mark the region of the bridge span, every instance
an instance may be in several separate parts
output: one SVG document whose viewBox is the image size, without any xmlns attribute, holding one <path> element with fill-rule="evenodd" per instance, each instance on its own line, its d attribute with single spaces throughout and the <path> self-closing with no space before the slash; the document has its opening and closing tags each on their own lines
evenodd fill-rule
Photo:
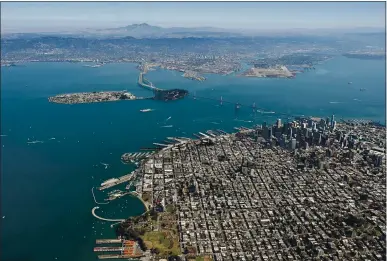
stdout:
<svg viewBox="0 0 387 261">
<path fill-rule="evenodd" d="M 153 85 L 153 84 L 145 79 L 144 76 L 145 73 L 144 72 L 140 72 L 138 80 L 138 83 L 141 87 L 146 88 L 152 91 L 159 91 L 163 90 L 154 86 Z M 149 84 L 145 83 L 144 81 L 149 82 L 147 83 L 151 83 Z"/>
</svg>

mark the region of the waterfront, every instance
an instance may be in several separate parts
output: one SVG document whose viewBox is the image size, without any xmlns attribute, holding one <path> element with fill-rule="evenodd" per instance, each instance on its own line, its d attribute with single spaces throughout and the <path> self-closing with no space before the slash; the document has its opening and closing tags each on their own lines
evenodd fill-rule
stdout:
<svg viewBox="0 0 387 261">
<path fill-rule="evenodd" d="M 95 206 L 90 188 L 111 177 L 122 176 L 134 169 L 121 163 L 120 158 L 124 152 L 137 152 L 140 148 L 162 140 L 167 136 L 188 136 L 192 133 L 209 129 L 219 128 L 230 131 L 235 126 L 249 126 L 253 124 L 252 110 L 242 107 L 236 121 L 233 106 L 224 104 L 223 108 L 212 101 L 186 99 L 168 103 L 146 100 L 142 101 L 71 105 L 51 104 L 46 100 L 49 96 L 67 92 L 110 90 L 127 90 L 135 95 L 148 96 L 150 91 L 140 89 L 136 84 L 138 72 L 133 64 L 108 64 L 102 67 L 90 69 L 78 64 L 35 64 L 19 67 L 2 67 L 2 124 L 1 134 L 6 136 L 1 138 L 2 146 L 2 217 L 2 245 L 4 260 L 95 260 L 95 255 L 92 251 L 96 238 L 110 238 L 115 234 L 109 224 L 96 220 L 91 214 L 91 209 Z M 258 106 L 272 111 L 321 116 L 334 114 L 338 117 L 357 117 L 383 121 L 385 108 L 384 61 L 366 61 L 338 58 L 316 67 L 315 71 L 297 75 L 297 79 L 248 79 L 229 76 L 206 75 L 207 81 L 198 82 L 185 79 L 177 72 L 160 70 L 148 72 L 148 77 L 157 87 L 165 89 L 182 88 L 194 92 L 199 96 L 216 97 L 245 104 L 256 102 Z M 98 213 L 107 218 L 123 218 L 127 215 L 139 215 L 144 209 L 142 203 L 134 198 L 125 197 L 100 208 Z M 44 141 L 40 144 L 27 144 L 28 139 Z M 152 107 L 152 112 L 144 114 L 138 110 Z M 107 162 L 111 166 L 106 170 L 99 162 Z M 19 250 L 21 240 L 29 243 L 23 245 L 23 251 Z M 276 117 L 267 115 L 267 120 L 275 121 Z M 366 92 L 360 92 L 359 88 L 367 88 Z M 257 116 L 259 122 L 265 119 Z M 174 127 L 161 128 L 170 125 Z"/>
</svg>

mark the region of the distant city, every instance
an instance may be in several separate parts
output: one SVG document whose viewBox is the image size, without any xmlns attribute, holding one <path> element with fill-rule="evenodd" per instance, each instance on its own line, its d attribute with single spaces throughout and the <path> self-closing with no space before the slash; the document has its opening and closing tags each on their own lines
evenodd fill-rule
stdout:
<svg viewBox="0 0 387 261">
<path fill-rule="evenodd" d="M 84 62 L 95 63 L 92 67 L 99 67 L 106 63 L 127 62 L 132 62 L 140 64 L 147 63 L 157 67 L 183 72 L 185 77 L 197 80 L 206 80 L 201 74 L 238 74 L 242 76 L 257 77 L 276 77 L 293 78 L 297 74 L 335 56 L 342 55 L 350 58 L 367 59 L 385 59 L 384 32 L 371 34 L 365 33 L 342 35 L 321 36 L 312 34 L 281 35 L 268 35 L 248 36 L 234 33 L 212 32 L 211 28 L 204 32 L 187 28 L 179 28 L 178 32 L 146 24 L 136 24 L 130 26 L 93 32 L 86 35 L 80 33 L 67 35 L 63 34 L 14 34 L 4 35 L 1 40 L 1 66 L 13 66 L 29 62 Z M 371 47 L 364 43 L 364 38 L 376 43 Z"/>
</svg>

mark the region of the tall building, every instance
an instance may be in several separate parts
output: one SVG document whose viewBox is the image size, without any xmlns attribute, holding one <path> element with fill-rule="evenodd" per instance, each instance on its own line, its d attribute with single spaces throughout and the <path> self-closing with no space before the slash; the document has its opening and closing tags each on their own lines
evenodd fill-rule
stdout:
<svg viewBox="0 0 387 261">
<path fill-rule="evenodd" d="M 281 119 L 278 119 L 277 122 L 277 128 L 281 128 L 282 124 L 281 126 Z"/>
<path fill-rule="evenodd" d="M 296 145 L 297 141 L 295 138 L 292 138 L 291 141 L 291 150 L 295 150 L 296 149 Z"/>
<path fill-rule="evenodd" d="M 326 119 L 326 125 L 329 126 L 330 126 L 330 120 L 328 116 Z"/>
<path fill-rule="evenodd" d="M 317 126 L 315 122 L 313 122 L 312 125 L 312 129 L 313 131 L 317 130 Z"/>
<path fill-rule="evenodd" d="M 268 139 L 271 140 L 272 139 L 273 131 L 271 126 L 269 129 L 268 127 Z"/>
<path fill-rule="evenodd" d="M 331 125 L 332 127 L 335 120 L 335 116 L 333 114 L 331 117 Z"/>
<path fill-rule="evenodd" d="M 311 128 L 313 124 L 313 120 L 311 119 L 309 119 L 308 122 L 308 127 Z"/>
</svg>

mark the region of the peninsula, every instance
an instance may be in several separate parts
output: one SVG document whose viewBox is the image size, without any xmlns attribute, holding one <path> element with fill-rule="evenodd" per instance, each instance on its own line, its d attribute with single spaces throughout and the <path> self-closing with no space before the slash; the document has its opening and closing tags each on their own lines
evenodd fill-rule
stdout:
<svg viewBox="0 0 387 261">
<path fill-rule="evenodd" d="M 78 93 L 62 94 L 51 97 L 48 98 L 49 102 L 65 104 L 91 103 L 102 102 L 114 101 L 125 100 L 131 100 L 142 99 L 144 98 L 137 97 L 130 93 L 125 91 L 106 91 L 102 92 L 86 92 Z"/>
<path fill-rule="evenodd" d="M 228 134 L 221 130 L 211 131 L 197 135 L 201 139 L 176 138 L 177 143 L 168 145 L 163 149 L 142 161 L 136 173 L 136 194 L 149 206 L 149 210 L 140 217 L 130 218 L 118 225 L 116 232 L 123 242 L 119 249 L 125 252 L 127 242 L 136 242 L 142 249 L 137 254 L 147 260 L 225 260 L 351 260 L 385 260 L 385 217 L 386 205 L 385 148 L 386 144 L 385 127 L 362 121 L 349 121 L 338 123 L 332 118 L 300 118 L 284 124 L 279 120 L 272 126 L 265 124 L 250 129 L 241 127 L 237 133 Z M 100 254 L 99 258 L 113 257 Z M 122 254 L 114 258 L 128 257 Z"/>
</svg>

